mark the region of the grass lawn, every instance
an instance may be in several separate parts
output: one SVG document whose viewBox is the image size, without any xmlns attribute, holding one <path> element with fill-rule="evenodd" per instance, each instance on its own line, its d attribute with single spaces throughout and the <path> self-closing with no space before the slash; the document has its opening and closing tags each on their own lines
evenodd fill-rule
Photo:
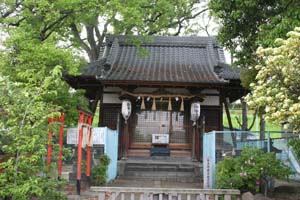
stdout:
<svg viewBox="0 0 300 200">
<path fill-rule="evenodd" d="M 242 122 L 242 114 L 241 110 L 230 110 L 230 114 L 231 114 L 232 121 L 234 128 L 240 129 L 240 125 L 238 123 L 236 118 L 238 118 L 240 122 L 241 120 Z M 266 122 L 266 131 L 281 131 L 281 126 L 278 124 L 270 122 Z M 251 131 L 259 131 L 259 117 L 257 117 L 254 125 Z M 223 113 L 223 124 L 225 127 L 229 127 L 227 117 L 225 111 Z M 248 126 L 250 126 L 253 120 L 253 112 L 250 111 L 248 115 Z"/>
</svg>

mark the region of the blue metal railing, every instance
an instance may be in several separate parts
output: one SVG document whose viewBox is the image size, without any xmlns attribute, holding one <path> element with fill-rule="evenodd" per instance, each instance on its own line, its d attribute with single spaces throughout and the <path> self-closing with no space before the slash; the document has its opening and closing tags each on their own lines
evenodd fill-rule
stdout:
<svg viewBox="0 0 300 200">
<path fill-rule="evenodd" d="M 263 150 L 267 152 L 275 152 L 276 158 L 282 160 L 284 164 L 290 167 L 296 173 L 300 174 L 300 162 L 296 158 L 295 153 L 291 147 L 288 144 L 290 140 L 295 139 L 300 136 L 289 132 L 273 131 L 267 131 L 262 134 L 257 131 L 212 131 L 204 134 L 203 141 L 204 146 L 203 155 L 203 160 L 208 159 L 210 160 L 210 165 L 205 165 L 206 163 L 204 161 L 204 174 L 208 171 L 212 174 L 207 176 L 214 179 L 215 169 L 215 164 L 220 161 L 227 156 L 233 156 L 231 157 L 239 156 L 243 148 L 248 147 L 254 147 Z M 206 147 L 210 147 L 210 151 L 205 151 Z M 211 161 L 217 162 L 212 165 Z M 212 179 L 212 186 L 214 182 Z M 212 159 L 210 158 L 215 157 Z"/>
</svg>

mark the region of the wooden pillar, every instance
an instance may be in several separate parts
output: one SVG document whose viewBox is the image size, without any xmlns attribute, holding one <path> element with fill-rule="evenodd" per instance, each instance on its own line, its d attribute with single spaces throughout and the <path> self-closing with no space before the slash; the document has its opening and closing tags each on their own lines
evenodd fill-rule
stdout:
<svg viewBox="0 0 300 200">
<path fill-rule="evenodd" d="M 195 161 L 196 160 L 195 153 L 195 145 L 196 141 L 194 140 L 196 140 L 196 136 L 197 126 L 198 122 L 196 120 L 196 125 L 191 128 L 193 128 L 192 143 L 192 160 Z"/>
<path fill-rule="evenodd" d="M 125 128 L 123 140 L 123 145 L 124 143 L 123 148 L 124 146 L 123 151 L 123 158 L 127 159 L 126 158 L 128 157 L 129 143 L 129 132 L 128 127 L 128 123 L 129 122 L 125 123 Z"/>
<path fill-rule="evenodd" d="M 99 105 L 99 114 L 98 123 L 98 127 L 101 127 L 102 125 L 103 119 L 102 121 L 103 117 L 102 119 L 103 115 L 103 110 L 102 112 L 103 108 L 103 92 L 100 94 Z M 101 90 L 103 91 L 103 89 Z"/>
</svg>

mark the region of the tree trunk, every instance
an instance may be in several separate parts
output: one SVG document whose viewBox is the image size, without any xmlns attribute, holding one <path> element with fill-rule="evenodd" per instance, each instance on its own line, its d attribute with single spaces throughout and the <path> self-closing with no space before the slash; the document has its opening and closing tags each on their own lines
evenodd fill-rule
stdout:
<svg viewBox="0 0 300 200">
<path fill-rule="evenodd" d="M 247 105 L 243 97 L 239 100 L 241 101 L 242 111 L 242 131 L 243 131 L 241 140 L 243 141 L 247 139 L 247 132 L 246 132 L 248 129 L 248 124 L 247 109 Z"/>
<path fill-rule="evenodd" d="M 236 146 L 236 136 L 234 132 L 233 133 L 234 129 L 232 123 L 232 121 L 229 109 L 229 101 L 228 101 L 224 99 L 223 102 L 227 118 L 230 131 L 231 131 L 231 135 L 234 149 Z"/>
<path fill-rule="evenodd" d="M 248 123 L 247 110 L 247 105 L 243 97 L 242 99 L 241 97 L 240 102 L 241 100 L 242 112 L 242 131 L 247 131 L 248 127 Z"/>
<path fill-rule="evenodd" d="M 261 117 L 260 120 L 260 138 L 261 140 L 265 139 L 265 121 L 263 117 Z"/>
</svg>

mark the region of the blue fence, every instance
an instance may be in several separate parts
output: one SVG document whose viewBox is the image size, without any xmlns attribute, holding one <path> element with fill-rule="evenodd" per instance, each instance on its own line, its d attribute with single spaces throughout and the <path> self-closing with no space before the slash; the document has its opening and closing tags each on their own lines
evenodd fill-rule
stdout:
<svg viewBox="0 0 300 200">
<path fill-rule="evenodd" d="M 206 179 L 211 176 L 205 177 L 206 171 L 210 171 L 213 173 L 212 177 L 216 176 L 215 175 L 215 164 L 220 161 L 227 156 L 233 156 L 231 157 L 239 156 L 243 148 L 247 147 L 254 147 L 263 150 L 267 152 L 273 152 L 276 154 L 276 158 L 282 160 L 284 164 L 292 168 L 296 173 L 300 174 L 300 165 L 298 160 L 297 160 L 293 151 L 288 145 L 288 142 L 292 139 L 298 138 L 299 136 L 292 133 L 268 131 L 262 134 L 260 132 L 240 131 L 212 131 L 204 134 L 203 141 L 203 161 L 204 165 L 203 169 L 204 179 L 204 187 L 207 181 Z M 215 158 L 215 163 L 209 166 L 211 169 L 208 170 L 205 159 L 212 156 Z M 213 183 L 207 188 L 214 188 L 214 178 Z"/>
<path fill-rule="evenodd" d="M 117 131 L 112 130 L 106 127 L 104 127 L 104 153 L 109 156 L 110 160 L 111 160 L 109 165 L 108 168 L 107 174 L 108 176 L 108 182 L 116 178 L 117 174 L 117 167 L 118 149 L 118 135 Z"/>
</svg>

